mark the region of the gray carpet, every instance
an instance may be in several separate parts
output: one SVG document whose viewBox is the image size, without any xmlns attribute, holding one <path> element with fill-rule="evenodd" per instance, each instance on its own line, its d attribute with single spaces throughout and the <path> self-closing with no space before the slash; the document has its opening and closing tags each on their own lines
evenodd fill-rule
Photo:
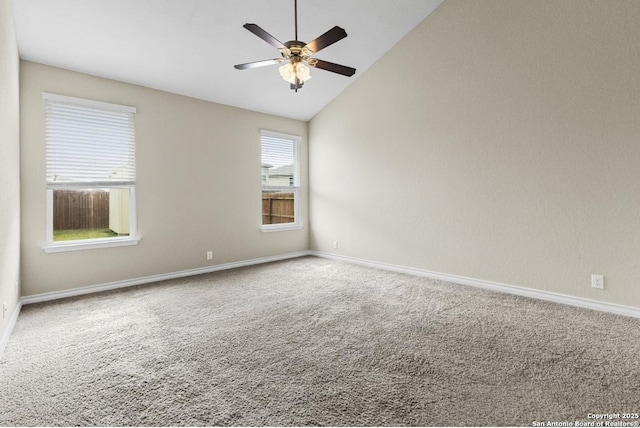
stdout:
<svg viewBox="0 0 640 428">
<path fill-rule="evenodd" d="M 193 277 L 24 307 L 0 365 L 0 423 L 4 425 L 243 425 L 329 425 L 333 426 L 428 425 L 530 425 L 534 422 L 587 420 L 588 413 L 640 412 L 640 320 L 596 312 L 311 257 L 299 259 Z"/>
</svg>

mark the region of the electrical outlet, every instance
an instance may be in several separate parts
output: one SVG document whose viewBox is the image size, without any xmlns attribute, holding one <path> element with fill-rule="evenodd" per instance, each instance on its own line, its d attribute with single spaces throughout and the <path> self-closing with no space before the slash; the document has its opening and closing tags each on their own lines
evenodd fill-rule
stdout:
<svg viewBox="0 0 640 428">
<path fill-rule="evenodd" d="M 592 274 L 591 277 L 591 287 L 593 288 L 600 289 L 604 289 L 604 276 L 602 275 Z"/>
<path fill-rule="evenodd" d="M 212 260 L 213 258 L 213 251 L 207 251 L 206 255 L 207 259 L 208 260 Z"/>
<path fill-rule="evenodd" d="M 338 241 L 336 240 L 337 241 L 333 241 L 333 248 L 336 249 L 338 248 Z"/>
<path fill-rule="evenodd" d="M 2 308 L 2 315 L 3 319 L 5 318 L 8 310 L 7 304 L 5 303 L 3 303 Z"/>
</svg>

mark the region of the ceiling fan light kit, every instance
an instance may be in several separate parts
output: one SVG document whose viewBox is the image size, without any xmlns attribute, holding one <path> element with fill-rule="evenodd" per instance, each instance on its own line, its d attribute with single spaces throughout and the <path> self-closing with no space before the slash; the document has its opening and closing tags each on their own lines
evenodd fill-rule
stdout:
<svg viewBox="0 0 640 428">
<path fill-rule="evenodd" d="M 256 24 L 248 23 L 242 26 L 279 50 L 282 57 L 273 59 L 235 65 L 235 69 L 242 70 L 283 63 L 279 68 L 279 72 L 282 78 L 290 84 L 290 88 L 296 92 L 311 78 L 310 67 L 321 69 L 349 77 L 356 73 L 355 68 L 329 62 L 311 57 L 317 52 L 348 36 L 346 31 L 337 25 L 309 43 L 305 43 L 298 40 L 297 15 L 297 0 L 294 0 L 295 30 L 295 40 L 282 43 Z"/>
<path fill-rule="evenodd" d="M 292 85 L 296 85 L 296 79 L 302 83 L 312 78 L 310 74 L 310 69 L 301 62 L 293 63 L 289 62 L 279 67 L 279 72 L 281 76 L 284 80 L 288 82 Z"/>
</svg>

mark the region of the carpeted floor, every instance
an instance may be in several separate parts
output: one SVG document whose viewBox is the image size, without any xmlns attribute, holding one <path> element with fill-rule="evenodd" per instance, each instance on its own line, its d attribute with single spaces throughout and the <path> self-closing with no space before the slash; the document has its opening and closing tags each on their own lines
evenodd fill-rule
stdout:
<svg viewBox="0 0 640 428">
<path fill-rule="evenodd" d="M 640 319 L 622 317 L 322 259 L 310 257 L 205 275 L 24 307 L 0 365 L 0 423 L 4 425 L 163 425 L 329 425 L 333 426 L 428 425 L 531 425 L 535 423 L 587 420 L 590 413 L 638 413 L 640 409 Z"/>
</svg>

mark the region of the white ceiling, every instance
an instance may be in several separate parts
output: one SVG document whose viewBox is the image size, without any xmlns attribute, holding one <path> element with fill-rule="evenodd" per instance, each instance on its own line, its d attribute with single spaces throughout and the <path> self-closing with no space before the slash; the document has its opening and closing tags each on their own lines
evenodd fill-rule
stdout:
<svg viewBox="0 0 640 428">
<path fill-rule="evenodd" d="M 277 50 L 242 27 L 246 23 L 256 23 L 282 42 L 294 39 L 294 0 L 13 0 L 18 46 L 22 59 L 140 85 L 214 102 L 306 121 L 315 115 L 437 7 L 444 0 L 298 0 L 299 40 L 309 42 L 335 25 L 346 29 L 348 37 L 319 52 L 317 58 L 357 68 L 356 74 L 351 78 L 312 68 L 312 78 L 297 94 L 289 89 L 289 84 L 281 79 L 276 66 L 238 71 L 232 67 L 236 64 L 279 57 Z"/>
</svg>

